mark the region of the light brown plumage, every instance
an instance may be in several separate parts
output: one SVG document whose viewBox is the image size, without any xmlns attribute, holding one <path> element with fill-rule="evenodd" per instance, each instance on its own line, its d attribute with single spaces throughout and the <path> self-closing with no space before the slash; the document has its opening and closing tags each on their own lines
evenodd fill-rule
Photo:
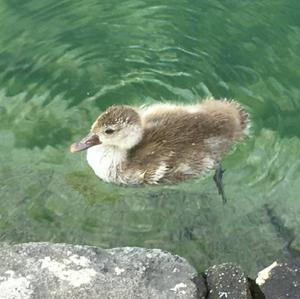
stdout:
<svg viewBox="0 0 300 299">
<path fill-rule="evenodd" d="M 105 181 L 128 184 L 155 184 L 163 182 L 172 183 L 198 176 L 208 169 L 214 166 L 215 161 L 219 159 L 230 147 L 233 143 L 245 136 L 249 121 L 248 115 L 240 105 L 234 101 L 208 99 L 201 103 L 189 106 L 183 105 L 161 104 L 142 109 L 133 108 L 128 106 L 112 106 L 97 119 L 90 130 L 93 136 L 97 136 L 102 144 L 91 146 L 88 151 L 88 162 L 98 176 Z M 72 151 L 76 151 L 75 145 Z"/>
</svg>

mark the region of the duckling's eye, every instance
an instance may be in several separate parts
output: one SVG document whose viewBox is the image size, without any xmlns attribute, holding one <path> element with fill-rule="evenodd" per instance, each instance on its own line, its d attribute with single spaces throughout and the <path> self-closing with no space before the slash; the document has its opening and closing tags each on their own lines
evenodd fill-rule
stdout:
<svg viewBox="0 0 300 299">
<path fill-rule="evenodd" d="M 106 129 L 105 132 L 105 134 L 109 134 L 109 135 L 114 133 L 114 130 L 112 129 Z"/>
</svg>

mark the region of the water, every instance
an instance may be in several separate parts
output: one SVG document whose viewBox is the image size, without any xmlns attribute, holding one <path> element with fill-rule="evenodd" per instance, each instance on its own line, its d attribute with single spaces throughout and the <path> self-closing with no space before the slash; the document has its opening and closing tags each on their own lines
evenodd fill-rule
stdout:
<svg viewBox="0 0 300 299">
<path fill-rule="evenodd" d="M 0 4 L 1 32 L 0 39 L 0 240 L 10 242 L 46 241 L 96 245 L 104 247 L 127 246 L 159 247 L 184 256 L 200 271 L 213 264 L 228 261 L 238 262 L 252 275 L 275 259 L 285 259 L 300 254 L 300 164 L 299 160 L 300 142 L 300 91 L 299 87 L 300 67 L 300 2 L 296 0 L 230 1 L 212 0 L 190 1 L 154 1 L 46 0 L 2 0 Z M 227 170 L 224 181 L 229 202 L 224 207 L 212 180 L 212 175 L 174 186 L 127 188 L 106 184 L 98 180 L 86 164 L 84 153 L 73 155 L 68 152 L 68 146 L 86 133 L 95 117 L 108 106 L 114 103 L 139 104 L 163 101 L 192 103 L 209 95 L 237 99 L 250 112 L 253 124 L 251 137 L 235 147 L 223 158 L 223 165 Z"/>
</svg>

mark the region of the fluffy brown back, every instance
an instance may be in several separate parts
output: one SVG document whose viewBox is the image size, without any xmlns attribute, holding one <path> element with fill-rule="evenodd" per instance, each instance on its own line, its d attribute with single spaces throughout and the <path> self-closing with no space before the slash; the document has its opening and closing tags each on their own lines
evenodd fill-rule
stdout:
<svg viewBox="0 0 300 299">
<path fill-rule="evenodd" d="M 128 155 L 129 167 L 146 169 L 145 178 L 151 180 L 155 175 L 159 166 L 165 167 L 168 173 L 164 178 L 166 180 L 181 180 L 187 176 L 195 176 L 213 165 L 213 162 L 226 152 L 233 143 L 245 135 L 245 129 L 249 121 L 247 113 L 238 103 L 234 102 L 209 99 L 198 105 L 194 106 L 194 112 L 189 111 L 183 106 L 178 106 L 168 110 L 164 109 L 158 110 L 149 115 L 145 116 L 142 120 L 144 128 L 144 134 L 141 142 L 135 147 L 129 151 Z M 178 171 L 181 169 L 185 169 L 185 171 Z"/>
</svg>

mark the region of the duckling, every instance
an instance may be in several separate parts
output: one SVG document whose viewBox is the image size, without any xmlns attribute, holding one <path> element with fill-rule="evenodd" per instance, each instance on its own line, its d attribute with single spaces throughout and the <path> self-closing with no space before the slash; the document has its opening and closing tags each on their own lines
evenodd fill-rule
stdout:
<svg viewBox="0 0 300 299">
<path fill-rule="evenodd" d="M 224 153 L 229 150 L 230 146 L 247 135 L 249 124 L 249 117 L 245 110 L 235 101 L 217 100 L 210 98 L 194 105 L 158 104 L 146 107 L 137 108 L 124 105 L 116 105 L 110 107 L 96 119 L 92 126 L 89 134 L 80 141 L 71 145 L 70 151 L 75 152 L 87 150 L 87 162 L 98 177 L 104 181 L 119 184 L 129 185 L 173 183 L 197 177 L 213 167 L 217 167 L 216 174 L 214 178 L 220 193 L 225 201 L 225 197 L 222 182 L 223 170 L 220 165 L 219 160 Z"/>
</svg>

